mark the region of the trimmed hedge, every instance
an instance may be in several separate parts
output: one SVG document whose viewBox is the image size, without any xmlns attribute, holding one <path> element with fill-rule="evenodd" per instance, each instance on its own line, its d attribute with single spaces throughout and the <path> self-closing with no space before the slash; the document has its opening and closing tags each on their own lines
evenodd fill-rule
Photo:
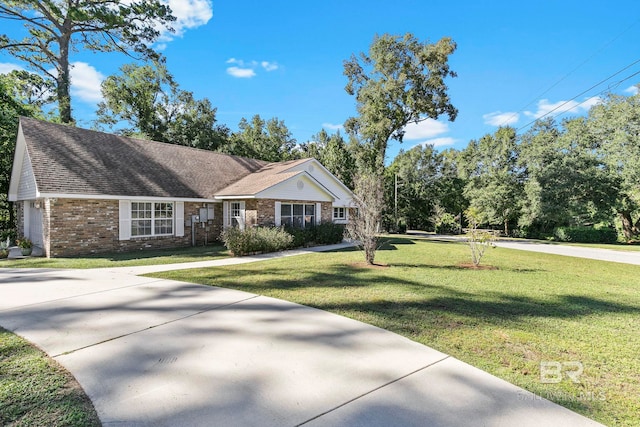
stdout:
<svg viewBox="0 0 640 427">
<path fill-rule="evenodd" d="M 306 229 L 265 227 L 259 227 L 242 230 L 235 228 L 229 228 L 223 232 L 222 239 L 225 245 L 233 255 L 238 256 L 260 253 L 275 252 L 294 248 L 341 243 L 344 237 L 344 225 L 327 222 Z"/>
<path fill-rule="evenodd" d="M 339 244 L 344 238 L 344 234 L 345 226 L 341 224 L 336 224 L 332 222 L 324 222 L 312 227 L 303 229 L 290 227 L 285 228 L 286 231 L 293 236 L 294 240 L 291 248 L 319 245 Z"/>
<path fill-rule="evenodd" d="M 238 228 L 227 228 L 222 234 L 222 239 L 225 245 L 233 255 L 240 256 L 258 253 L 273 252 L 284 250 L 289 248 L 293 242 L 293 237 L 281 228 L 258 227 L 241 230 Z"/>
<path fill-rule="evenodd" d="M 616 243 L 618 239 L 617 230 L 608 228 L 598 229 L 590 227 L 557 227 L 554 231 L 554 238 L 559 241 L 567 242 L 586 243 Z"/>
</svg>

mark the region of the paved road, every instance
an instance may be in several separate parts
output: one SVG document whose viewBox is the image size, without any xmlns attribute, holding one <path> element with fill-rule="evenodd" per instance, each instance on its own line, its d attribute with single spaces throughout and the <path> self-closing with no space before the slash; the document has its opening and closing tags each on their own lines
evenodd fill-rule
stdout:
<svg viewBox="0 0 640 427">
<path fill-rule="evenodd" d="M 599 260 L 613 262 L 640 265 L 640 251 L 629 251 L 609 249 L 595 248 L 557 244 L 541 243 L 531 240 L 499 240 L 494 243 L 498 247 L 559 255 Z M 438 235 L 420 232 L 411 232 L 410 234 L 418 237 L 434 240 L 456 241 L 463 242 L 467 241 L 466 236 Z"/>
<path fill-rule="evenodd" d="M 123 270 L 45 270 L 0 268 L 0 325 L 32 341 L 58 361 L 75 376 L 94 403 L 104 426 L 419 426 L 594 426 L 598 424 L 449 356 L 382 329 L 319 310 L 245 292 L 137 276 Z"/>
<path fill-rule="evenodd" d="M 556 244 L 545 244 L 526 241 L 497 241 L 496 246 L 500 247 L 559 255 L 600 260 L 621 263 L 640 265 L 640 251 L 627 251 L 584 247 Z"/>
</svg>

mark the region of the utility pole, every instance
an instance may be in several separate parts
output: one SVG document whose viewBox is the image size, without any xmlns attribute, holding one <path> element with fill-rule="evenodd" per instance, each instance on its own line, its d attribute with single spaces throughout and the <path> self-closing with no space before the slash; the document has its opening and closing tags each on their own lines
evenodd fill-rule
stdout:
<svg viewBox="0 0 640 427">
<path fill-rule="evenodd" d="M 398 206 L 398 175 L 396 172 L 395 176 L 394 189 L 394 216 L 396 225 L 397 227 L 398 219 L 398 214 L 397 210 Z"/>
</svg>

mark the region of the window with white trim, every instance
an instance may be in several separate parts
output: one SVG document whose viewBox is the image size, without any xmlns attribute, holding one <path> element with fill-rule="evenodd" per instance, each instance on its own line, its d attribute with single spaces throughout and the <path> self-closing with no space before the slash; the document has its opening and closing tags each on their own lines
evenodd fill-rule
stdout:
<svg viewBox="0 0 640 427">
<path fill-rule="evenodd" d="M 131 237 L 138 237 L 173 235 L 174 211 L 173 203 L 163 202 L 131 202 Z"/>
<path fill-rule="evenodd" d="M 282 203 L 281 206 L 280 215 L 281 225 L 297 228 L 307 228 L 312 226 L 316 223 L 315 219 L 316 215 L 316 208 L 315 204 L 292 204 Z"/>
<path fill-rule="evenodd" d="M 230 205 L 230 214 L 229 216 L 231 220 L 231 226 L 234 227 L 239 227 L 241 222 L 242 210 L 241 202 L 231 202 Z"/>
<path fill-rule="evenodd" d="M 333 210 L 333 219 L 336 220 L 346 220 L 346 208 L 344 207 L 334 207 Z"/>
</svg>

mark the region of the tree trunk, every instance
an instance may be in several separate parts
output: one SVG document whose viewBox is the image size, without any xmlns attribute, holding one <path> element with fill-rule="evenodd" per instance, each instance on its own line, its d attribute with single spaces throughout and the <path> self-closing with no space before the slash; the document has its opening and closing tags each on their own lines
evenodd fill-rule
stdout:
<svg viewBox="0 0 640 427">
<path fill-rule="evenodd" d="M 618 213 L 622 223 L 622 227 L 625 240 L 629 241 L 633 239 L 634 233 L 634 227 L 630 211 L 622 211 Z"/>
<path fill-rule="evenodd" d="M 632 231 L 633 235 L 636 236 L 639 234 L 640 234 L 640 217 L 639 217 L 633 226 Z"/>
<path fill-rule="evenodd" d="M 74 123 L 72 116 L 70 90 L 70 76 L 69 51 L 71 32 L 71 28 L 67 28 L 70 24 L 66 21 L 63 26 L 62 34 L 59 39 L 60 54 L 59 57 L 59 66 L 57 80 L 57 96 L 60 118 L 62 123 L 70 124 Z"/>
</svg>

